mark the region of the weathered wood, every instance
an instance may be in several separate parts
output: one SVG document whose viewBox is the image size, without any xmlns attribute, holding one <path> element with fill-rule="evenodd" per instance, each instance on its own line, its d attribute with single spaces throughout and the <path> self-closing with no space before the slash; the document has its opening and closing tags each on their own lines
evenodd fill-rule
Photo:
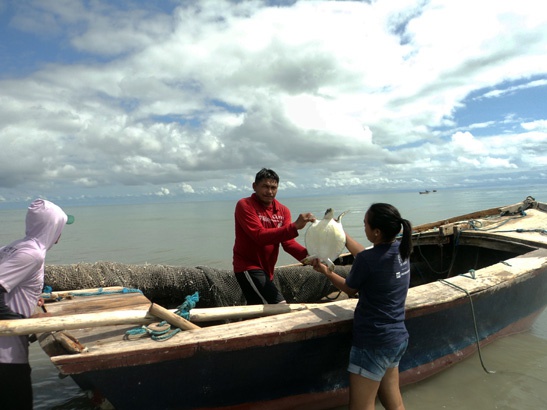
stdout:
<svg viewBox="0 0 547 410">
<path fill-rule="evenodd" d="M 273 305 L 255 305 L 237 306 L 210 308 L 195 308 L 190 311 L 190 320 L 193 322 L 202 322 L 223 320 L 236 319 L 244 319 L 274 315 L 298 311 L 315 307 L 318 304 L 277 304 Z"/>
<path fill-rule="evenodd" d="M 158 356 L 154 351 L 159 343 L 149 338 L 140 338 L 129 342 L 121 338 L 108 344 L 98 343 L 91 346 L 89 352 L 78 358 L 79 366 L 88 361 L 93 361 L 95 357 L 106 354 L 114 360 L 119 353 L 125 357 L 130 356 L 136 359 L 143 359 L 143 356 L 150 356 L 147 360 L 154 362 L 165 359 L 167 355 L 193 355 L 197 344 L 204 350 L 215 350 L 236 349 L 246 346 L 251 347 L 257 344 L 281 343 L 283 341 L 294 341 L 310 337 L 312 331 L 314 336 L 336 332 L 339 326 L 349 329 L 352 323 L 347 321 L 352 319 L 357 299 L 354 298 L 318 304 L 313 308 L 296 311 L 289 313 L 270 316 L 222 325 L 204 327 L 198 332 L 180 332 L 175 337 L 161 342 L 162 348 L 167 348 L 171 352 Z M 67 356 L 57 356 L 50 359 L 57 365 L 71 359 Z"/>
<path fill-rule="evenodd" d="M 76 296 L 79 294 L 89 293 L 93 293 L 101 291 L 108 292 L 119 291 L 124 288 L 121 286 L 111 286 L 113 287 L 95 288 L 72 290 L 57 291 L 49 293 L 42 293 L 41 297 L 45 299 L 55 299 L 68 297 L 72 296 Z"/>
<path fill-rule="evenodd" d="M 49 317 L 21 319 L 15 320 L 4 320 L 0 321 L 0 336 L 5 336 L 26 335 L 35 333 L 37 334 L 46 332 L 106 326 L 115 325 L 127 325 L 151 323 L 158 320 L 153 315 L 147 315 L 147 311 L 118 311 L 114 312 L 109 312 L 69 315 Z"/>
<path fill-rule="evenodd" d="M 168 322 L 170 324 L 178 328 L 189 330 L 200 329 L 200 327 L 185 319 L 171 311 L 168 310 L 157 304 L 152 303 L 149 310 L 149 313 Z"/>
<path fill-rule="evenodd" d="M 23 335 L 35 333 L 37 334 L 55 331 L 102 327 L 122 325 L 145 325 L 155 322 L 159 319 L 167 320 L 144 309 L 133 309 L 129 310 L 119 310 L 99 312 L 92 314 L 77 313 L 59 316 L 0 321 L 0 336 L 6 336 Z M 189 311 L 190 321 L 198 323 L 238 319 L 247 319 L 300 311 L 324 305 L 320 304 L 293 304 L 271 305 L 255 305 L 207 308 L 195 308 Z M 163 309 L 174 315 L 174 309 Z"/>
<path fill-rule="evenodd" d="M 499 207 L 474 212 L 462 215 L 441 220 L 434 222 L 423 224 L 413 227 L 413 232 L 421 232 L 425 231 L 445 225 L 456 222 L 469 219 L 476 219 L 494 215 L 500 215 L 503 211 L 503 209 L 510 208 L 515 206 L 522 205 L 522 202 L 505 208 Z"/>
<path fill-rule="evenodd" d="M 66 299 L 56 302 L 46 303 L 48 313 L 52 313 L 53 316 L 57 316 L 71 314 L 84 314 L 90 312 L 97 312 L 97 313 L 121 310 L 148 310 L 151 301 L 142 294 L 137 292 L 124 294 L 120 293 L 95 295 L 93 296 L 75 296 L 71 299 Z"/>
</svg>

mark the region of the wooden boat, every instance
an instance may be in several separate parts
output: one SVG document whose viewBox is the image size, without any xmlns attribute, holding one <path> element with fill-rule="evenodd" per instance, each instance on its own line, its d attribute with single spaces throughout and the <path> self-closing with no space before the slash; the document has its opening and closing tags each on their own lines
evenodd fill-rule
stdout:
<svg viewBox="0 0 547 410">
<path fill-rule="evenodd" d="M 109 403 L 117 409 L 223 409 L 227 410 L 260 409 L 328 409 L 348 403 L 347 359 L 351 341 L 351 328 L 356 299 L 347 299 L 309 305 L 246 306 L 190 310 L 189 323 L 183 321 L 180 326 L 187 329 L 160 343 L 148 337 L 127 337 L 126 332 L 137 324 L 149 323 L 175 314 L 151 313 L 150 301 L 140 293 L 111 293 L 95 296 L 76 296 L 46 305 L 54 317 L 45 319 L 27 319 L 0 323 L 0 335 L 37 333 L 42 347 L 62 375 L 68 375 L 98 403 Z M 401 385 L 422 380 L 478 352 L 480 358 L 480 347 L 503 336 L 527 330 L 547 305 L 547 205 L 528 197 L 524 202 L 510 206 L 490 209 L 415 227 L 413 253 L 411 263 L 411 281 L 406 310 L 406 324 L 410 334 L 409 347 L 400 364 Z M 251 319 L 207 326 L 201 321 L 239 317 L 256 316 Z M 66 329 L 73 338 L 63 344 L 55 339 L 57 329 Z M 351 263 L 351 257 L 345 255 L 339 263 Z"/>
</svg>

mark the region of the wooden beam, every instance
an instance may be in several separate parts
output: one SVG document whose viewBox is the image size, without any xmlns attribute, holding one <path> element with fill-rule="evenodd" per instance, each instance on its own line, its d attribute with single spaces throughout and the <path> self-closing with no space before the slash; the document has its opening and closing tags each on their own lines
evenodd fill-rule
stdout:
<svg viewBox="0 0 547 410">
<path fill-rule="evenodd" d="M 173 312 L 168 310 L 157 304 L 152 303 L 148 312 L 153 315 L 166 321 L 173 326 L 183 329 L 188 330 L 200 329 L 200 327 L 187 320 Z"/>
<path fill-rule="evenodd" d="M 157 318 L 149 314 L 145 311 L 124 310 L 119 311 L 58 316 L 34 318 L 11 320 L 0 320 L 0 336 L 10 336 L 36 334 L 54 331 L 86 328 L 117 325 L 131 325 L 148 324 L 158 320 Z"/>
<path fill-rule="evenodd" d="M 246 319 L 281 314 L 310 309 L 322 304 L 275 304 L 273 305 L 255 305 L 235 306 L 225 307 L 203 308 L 195 308 L 190 311 L 190 320 L 193 322 L 202 322 L 235 319 Z"/>
<path fill-rule="evenodd" d="M 159 309 L 157 304 L 154 312 L 143 310 L 118 310 L 93 313 L 75 314 L 36 318 L 9 320 L 0 320 L 0 336 L 9 336 L 35 334 L 56 331 L 120 325 L 146 325 L 158 321 L 158 317 L 171 323 L 174 319 L 172 315 L 179 316 L 174 313 L 175 310 Z M 319 303 L 317 304 L 290 304 L 237 306 L 209 308 L 195 308 L 190 311 L 190 321 L 198 323 L 233 319 L 246 319 L 295 312 L 327 305 Z M 163 312 L 167 310 L 171 315 L 164 314 L 171 320 L 155 315 L 158 311 Z M 192 329 L 200 327 L 187 321 Z"/>
<path fill-rule="evenodd" d="M 492 208 L 480 211 L 478 211 L 450 218 L 420 225 L 413 227 L 413 232 L 417 232 L 416 233 L 425 231 L 445 225 L 451 223 L 473 219 L 477 219 L 489 216 L 500 215 L 504 210 L 508 210 L 517 209 L 522 206 L 522 203 L 518 203 L 510 206 Z"/>
</svg>

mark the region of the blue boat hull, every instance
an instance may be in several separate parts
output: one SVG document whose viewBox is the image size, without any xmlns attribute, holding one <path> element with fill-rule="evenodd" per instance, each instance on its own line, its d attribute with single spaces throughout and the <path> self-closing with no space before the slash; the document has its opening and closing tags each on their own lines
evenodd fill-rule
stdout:
<svg viewBox="0 0 547 410">
<path fill-rule="evenodd" d="M 320 336 L 278 344 L 272 339 L 265 338 L 260 345 L 236 350 L 199 351 L 189 357 L 174 359 L 143 365 L 132 365 L 70 375 L 82 388 L 103 396 L 118 410 L 139 408 L 154 409 L 292 409 L 303 408 L 324 409 L 346 404 L 348 400 L 347 358 L 351 342 L 351 320 L 345 320 Z M 462 292 L 462 297 L 446 303 L 408 310 L 406 324 L 410 334 L 409 347 L 400 364 L 401 385 L 419 381 L 477 352 L 474 322 L 476 323 L 482 346 L 506 334 L 527 330 L 547 304 L 547 268 L 543 267 L 515 281 L 473 295 L 474 316 L 469 298 Z"/>
</svg>

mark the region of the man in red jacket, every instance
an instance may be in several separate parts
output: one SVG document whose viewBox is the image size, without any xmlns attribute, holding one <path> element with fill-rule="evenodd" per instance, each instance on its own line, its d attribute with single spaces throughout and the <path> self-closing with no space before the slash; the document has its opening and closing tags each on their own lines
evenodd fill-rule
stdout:
<svg viewBox="0 0 547 410">
<path fill-rule="evenodd" d="M 315 217 L 310 213 L 300 214 L 295 222 L 291 222 L 291 215 L 288 208 L 275 199 L 278 190 L 279 176 L 272 170 L 264 168 L 256 174 L 253 186 L 254 193 L 249 197 L 239 200 L 235 209 L 235 242 L 233 250 L 233 265 L 236 278 L 243 292 L 248 304 L 272 304 L 285 302 L 284 298 L 273 282 L 274 268 L 278 257 L 280 243 L 284 250 L 299 261 L 307 257 L 307 250 L 294 239 L 298 234 L 298 230 L 304 228 L 308 222 L 315 222 Z"/>
</svg>

